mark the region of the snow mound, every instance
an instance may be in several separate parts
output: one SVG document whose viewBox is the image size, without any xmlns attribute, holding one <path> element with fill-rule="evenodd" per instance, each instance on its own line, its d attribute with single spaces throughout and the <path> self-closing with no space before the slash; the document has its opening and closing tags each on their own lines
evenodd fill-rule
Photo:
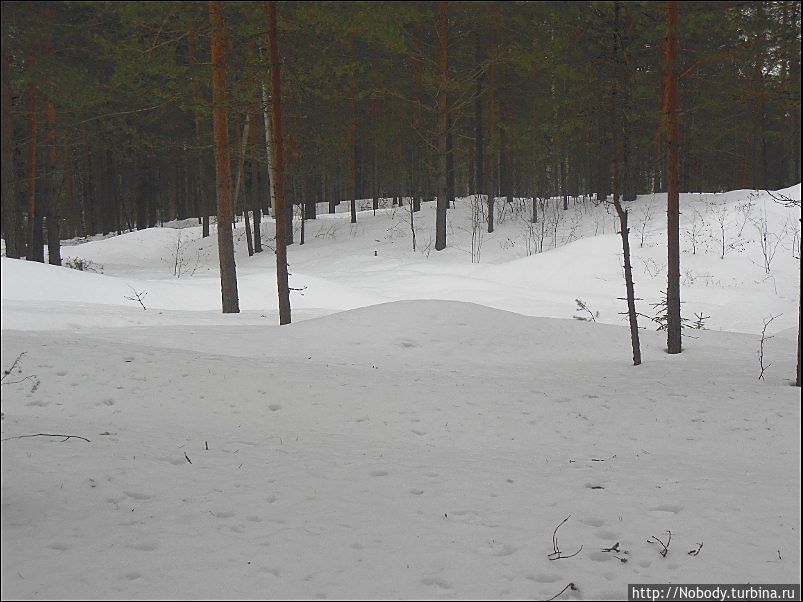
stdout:
<svg viewBox="0 0 803 602">
<path fill-rule="evenodd" d="M 232 321 L 225 325 L 145 325 L 126 328 L 2 333 L 2 366 L 8 366 L 22 351 L 22 374 L 38 378 L 3 387 L 3 439 L 36 433 L 65 433 L 90 440 L 40 437 L 4 440 L 2 470 L 2 598 L 257 598 L 296 599 L 551 598 L 572 581 L 588 599 L 622 599 L 633 582 L 725 582 L 734 573 L 750 583 L 788 583 L 800 580 L 800 392 L 787 384 L 794 365 L 794 341 L 776 336 L 765 349 L 772 368 L 758 381 L 757 336 L 701 331 L 678 357 L 663 353 L 663 333 L 644 332 L 645 365 L 630 366 L 627 330 L 618 326 L 530 317 L 464 302 L 406 301 L 355 309 L 278 328 Z M 578 554 L 570 560 L 550 561 L 553 530 L 570 515 L 558 535 L 561 551 Z M 665 538 L 669 530 L 673 538 L 665 559 L 651 537 Z"/>
</svg>

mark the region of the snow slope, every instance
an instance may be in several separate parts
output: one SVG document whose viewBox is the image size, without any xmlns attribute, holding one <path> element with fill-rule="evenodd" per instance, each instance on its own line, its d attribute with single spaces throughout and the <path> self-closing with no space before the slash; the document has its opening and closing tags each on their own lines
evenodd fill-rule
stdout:
<svg viewBox="0 0 803 602">
<path fill-rule="evenodd" d="M 688 330 L 682 355 L 665 355 L 663 333 L 641 331 L 645 365 L 631 367 L 628 332 L 620 323 L 622 285 L 611 218 L 600 208 L 577 206 L 559 222 L 555 249 L 529 256 L 521 250 L 521 220 L 502 221 L 496 236 L 484 239 L 480 263 L 471 264 L 468 200 L 451 213 L 451 248 L 443 254 L 412 249 L 399 224 L 405 208 L 362 213 L 355 228 L 340 213 L 307 225 L 308 244 L 290 247 L 292 286 L 307 289 L 293 295 L 295 324 L 277 328 L 271 254 L 237 256 L 243 314 L 221 316 L 213 239 L 200 240 L 197 228 L 155 229 L 79 244 L 63 254 L 103 264 L 103 275 L 2 259 L 2 364 L 5 369 L 24 351 L 13 380 L 36 377 L 2 387 L 2 598 L 439 598 L 549 599 L 571 582 L 579 588 L 557 599 L 626 599 L 628 583 L 800 582 L 800 397 L 788 381 L 794 372 L 797 272 L 792 231 L 766 274 L 755 239 L 719 256 L 714 239 L 684 257 L 684 265 L 711 275 L 683 286 L 689 310 L 705 312 L 715 330 Z M 694 207 L 726 207 L 738 243 L 738 209 L 748 192 L 684 197 L 686 220 Z M 199 267 L 175 279 L 167 259 L 179 235 Z M 660 292 L 665 273 L 647 263 L 636 285 L 645 302 Z M 657 217 L 637 253 L 658 263 L 664 252 Z M 766 379 L 758 380 L 758 335 L 765 317 L 778 313 L 765 347 Z M 793 227 L 794 211 L 767 203 L 770 233 Z M 575 298 L 582 298 L 609 324 L 574 321 Z M 633 204 L 632 223 L 650 207 L 659 216 L 659 195 Z M 425 242 L 433 208 L 424 205 L 417 239 Z M 569 515 L 556 536 L 567 559 L 551 560 L 553 530 Z M 59 437 L 8 438 L 37 433 L 77 435 L 91 440 Z M 129 299 L 133 291 L 146 291 L 146 311 Z M 666 558 L 651 537 L 666 538 L 673 535 Z"/>
<path fill-rule="evenodd" d="M 291 245 L 289 257 L 294 307 L 302 318 L 394 300 L 441 299 L 472 302 L 527 315 L 566 318 L 576 315 L 576 298 L 584 301 L 604 323 L 623 324 L 621 243 L 610 207 L 584 201 L 564 212 L 553 199 L 538 224 L 529 224 L 530 201 L 517 200 L 513 206 L 500 202 L 494 234 L 478 232 L 478 263 L 472 263 L 471 199 L 460 199 L 449 217 L 449 247 L 440 254 L 432 250 L 435 205 L 426 202 L 416 215 L 417 251 L 412 251 L 408 206 L 360 212 L 357 225 L 349 224 L 348 213 L 324 214 L 306 224 L 306 245 Z M 697 313 L 708 317 L 704 324 L 710 329 L 760 333 L 765 319 L 777 315 L 770 332 L 796 327 L 800 234 L 800 209 L 781 206 L 766 192 L 736 191 L 722 194 L 682 194 L 682 275 L 684 315 L 694 322 Z M 141 308 L 129 299 L 133 290 L 147 293 L 146 306 L 162 310 L 220 312 L 216 236 L 202 239 L 199 226 L 180 228 L 154 228 L 62 248 L 63 257 L 86 259 L 102 266 L 103 275 L 47 272 L 28 276 L 29 271 L 46 268 L 2 260 L 2 296 L 5 326 L 23 319 L 31 302 L 61 300 L 59 312 L 69 308 L 83 314 L 77 304 Z M 640 313 L 652 316 L 666 284 L 665 194 L 643 196 L 629 206 L 634 273 Z M 242 227 L 235 232 L 241 310 L 265 314 L 272 323 L 276 315 L 274 262 L 271 250 L 248 258 Z M 82 314 L 73 323 L 105 326 L 107 321 Z M 769 272 L 765 269 L 761 241 L 765 234 L 771 259 Z M 27 323 L 26 327 L 57 328 L 57 321 Z M 266 242 L 272 234 L 273 224 L 267 217 L 262 226 Z M 780 193 L 800 199 L 800 185 Z M 183 278 L 174 277 L 177 255 L 183 265 Z"/>
</svg>

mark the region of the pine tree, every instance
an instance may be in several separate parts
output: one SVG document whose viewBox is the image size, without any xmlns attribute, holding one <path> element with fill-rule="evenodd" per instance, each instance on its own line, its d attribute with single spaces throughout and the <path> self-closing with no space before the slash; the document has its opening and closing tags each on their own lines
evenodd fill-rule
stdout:
<svg viewBox="0 0 803 602">
<path fill-rule="evenodd" d="M 291 311 L 287 262 L 286 234 L 285 230 L 287 222 L 286 215 L 288 208 L 285 201 L 284 172 L 284 145 L 281 103 L 281 78 L 277 34 L 275 1 L 268 1 L 266 5 L 269 47 L 269 56 L 271 77 L 272 119 L 272 145 L 273 172 L 270 177 L 274 183 L 274 215 L 276 226 L 276 264 L 280 325 L 291 324 Z"/>
<path fill-rule="evenodd" d="M 436 233 L 435 250 L 442 250 L 446 248 L 447 239 L 446 230 L 447 212 L 449 200 L 448 173 L 449 137 L 448 108 L 448 90 L 449 84 L 448 61 L 448 2 L 442 1 L 437 3 L 437 21 L 438 43 L 437 66 L 438 74 L 437 111 L 438 153 L 438 180 L 436 218 Z"/>
<path fill-rule="evenodd" d="M 226 54 L 225 20 L 223 13 L 223 3 L 218 1 L 209 1 L 209 7 L 211 31 L 213 75 L 212 85 L 213 93 L 213 118 L 217 211 L 217 232 L 223 313 L 239 313 L 239 303 L 232 229 L 231 173 L 227 99 L 228 93 Z"/>
<path fill-rule="evenodd" d="M 667 312 L 667 351 L 671 354 L 681 353 L 680 270 L 679 212 L 679 150 L 678 117 L 677 28 L 677 2 L 671 0 L 666 3 L 665 13 L 666 19 L 666 36 L 662 52 L 664 126 L 666 139 L 668 172 L 667 212 L 668 258 Z"/>
<path fill-rule="evenodd" d="M 6 245 L 6 256 L 12 258 L 19 258 L 21 254 L 19 228 L 19 221 L 20 211 L 17 205 L 17 187 L 14 163 L 14 143 L 11 98 L 11 90 L 6 25 L 4 23 L 2 35 L 2 81 L 0 82 L 2 93 L 2 150 L 2 232 Z"/>
</svg>

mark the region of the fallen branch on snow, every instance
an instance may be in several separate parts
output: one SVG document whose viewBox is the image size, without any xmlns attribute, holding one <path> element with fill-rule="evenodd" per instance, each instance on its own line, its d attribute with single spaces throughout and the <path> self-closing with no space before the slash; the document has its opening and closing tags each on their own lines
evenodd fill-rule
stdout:
<svg viewBox="0 0 803 602">
<path fill-rule="evenodd" d="M 4 442 L 10 440 L 44 436 L 49 437 L 63 437 L 62 442 L 67 441 L 69 439 L 74 438 L 83 440 L 87 442 L 92 442 L 86 438 L 81 436 L 60 434 L 53 434 L 37 433 L 39 434 L 34 434 L 15 436 L 1 439 Z"/>
<path fill-rule="evenodd" d="M 573 582 L 568 583 L 559 593 L 552 597 L 546 600 L 545 602 L 551 602 L 555 600 L 565 592 L 568 590 L 574 591 L 578 591 L 578 589 Z"/>
<path fill-rule="evenodd" d="M 553 543 L 553 552 L 548 555 L 548 560 L 566 559 L 571 558 L 579 554 L 583 547 L 582 544 L 576 552 L 572 554 L 567 556 L 563 555 L 559 547 L 557 539 L 557 532 L 560 527 L 568 521 L 571 516 L 570 514 L 556 527 L 553 533 L 552 539 Z"/>
<path fill-rule="evenodd" d="M 19 366 L 23 357 L 26 352 L 21 352 L 15 359 L 11 366 L 7 369 L 3 370 L 2 377 L 0 377 L 0 384 L 3 385 L 18 384 L 27 381 L 31 381 L 31 394 L 40 386 L 40 379 L 35 375 L 29 375 L 16 380 L 6 380 L 8 376 L 12 374 L 15 370 L 19 375 L 22 372 Z"/>
<path fill-rule="evenodd" d="M 655 536 L 653 536 L 647 540 L 648 543 L 652 543 L 656 542 L 662 546 L 660 553 L 662 557 L 666 557 L 668 552 L 668 548 L 670 544 L 671 540 L 671 531 L 667 530 L 669 536 L 667 540 L 666 544 L 661 540 Z"/>
<path fill-rule="evenodd" d="M 139 292 L 135 289 L 129 285 L 129 287 L 132 290 L 133 296 L 124 296 L 125 300 L 135 301 L 139 303 L 144 310 L 148 310 L 147 309 L 143 302 L 144 297 L 148 294 L 145 290 Z"/>
</svg>

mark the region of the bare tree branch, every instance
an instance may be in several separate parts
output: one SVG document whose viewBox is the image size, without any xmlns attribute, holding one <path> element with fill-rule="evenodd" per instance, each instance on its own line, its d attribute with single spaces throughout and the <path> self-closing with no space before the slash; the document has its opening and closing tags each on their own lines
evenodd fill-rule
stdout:
<svg viewBox="0 0 803 602">
<path fill-rule="evenodd" d="M 15 436 L 1 439 L 3 442 L 15 439 L 19 439 L 35 437 L 63 437 L 62 443 L 63 442 L 69 439 L 74 438 L 83 440 L 90 443 L 90 440 L 86 438 L 81 436 L 60 434 L 55 434 L 37 433 L 39 434 L 34 434 Z"/>
</svg>

